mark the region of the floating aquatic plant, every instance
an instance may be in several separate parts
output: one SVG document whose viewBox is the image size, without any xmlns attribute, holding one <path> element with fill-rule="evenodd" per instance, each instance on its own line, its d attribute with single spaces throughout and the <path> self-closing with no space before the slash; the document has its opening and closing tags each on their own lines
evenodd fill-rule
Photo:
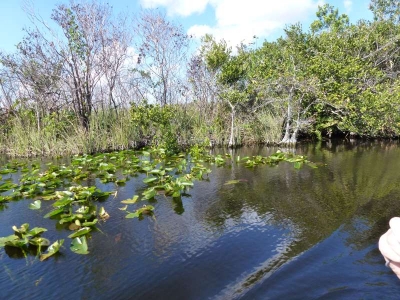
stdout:
<svg viewBox="0 0 400 300">
<path fill-rule="evenodd" d="M 232 158 L 232 154 L 214 155 L 208 155 L 203 151 L 194 149 L 190 155 L 182 154 L 167 157 L 165 149 L 159 148 L 153 148 L 140 151 L 130 150 L 92 155 L 76 155 L 72 157 L 70 164 L 59 164 L 49 163 L 44 166 L 35 161 L 31 163 L 12 161 L 0 167 L 0 208 L 4 209 L 7 202 L 25 198 L 34 200 L 28 205 L 29 209 L 40 210 L 42 201 L 52 201 L 52 209 L 45 214 L 44 218 L 52 218 L 73 232 L 68 236 L 72 239 L 70 248 L 74 253 L 84 254 L 88 253 L 87 235 L 93 232 L 99 222 L 106 221 L 110 216 L 102 206 L 99 210 L 96 204 L 107 199 L 115 192 L 105 192 L 94 186 L 83 186 L 86 180 L 98 179 L 105 184 L 114 184 L 116 189 L 121 185 L 126 184 L 131 178 L 141 174 L 146 175 L 142 182 L 147 186 L 139 195 L 132 195 L 132 198 L 121 201 L 125 206 L 119 209 L 126 212 L 126 218 L 141 218 L 145 215 L 154 215 L 154 206 L 144 204 L 131 212 L 127 205 L 137 205 L 139 201 L 152 200 L 157 197 L 170 197 L 179 204 L 176 211 L 180 213 L 184 212 L 180 196 L 188 196 L 187 192 L 194 184 L 195 180 L 205 180 L 211 171 L 206 164 L 215 165 L 221 167 L 235 163 L 250 168 L 254 168 L 260 165 L 268 165 L 272 166 L 284 161 L 292 163 L 296 169 L 300 168 L 305 165 L 317 167 L 304 156 L 288 154 L 279 151 L 273 155 L 265 156 L 240 157 Z M 37 227 L 29 231 L 29 225 L 24 224 L 19 228 L 14 228 L 14 234 L 7 237 L 0 238 L 0 247 L 8 246 L 22 248 L 31 245 L 37 247 L 48 247 L 48 252 L 41 255 L 41 260 L 45 260 L 59 250 L 64 240 L 52 244 L 40 235 L 46 230 Z M 14 182 L 10 174 L 20 172 L 19 182 Z M 238 184 L 244 180 L 229 180 L 224 185 Z"/>
<path fill-rule="evenodd" d="M 144 206 L 138 209 L 134 212 L 128 212 L 127 210 L 127 215 L 124 217 L 129 218 L 142 218 L 144 214 L 145 215 L 153 215 L 154 209 L 155 208 L 151 205 L 142 205 Z"/>
<path fill-rule="evenodd" d="M 52 244 L 47 248 L 47 252 L 40 255 L 40 261 L 43 261 L 57 253 L 60 249 L 64 242 L 64 240 L 62 239 L 59 241 L 57 241 Z"/>
<path fill-rule="evenodd" d="M 84 255 L 89 253 L 88 248 L 86 236 L 79 236 L 81 237 L 76 237 L 71 241 L 70 250 L 75 253 Z"/>
<path fill-rule="evenodd" d="M 35 227 L 29 230 L 29 224 L 24 222 L 18 229 L 16 226 L 12 226 L 13 231 L 14 229 L 14 234 L 9 236 L 0 238 L 0 247 L 10 247 L 19 248 L 25 257 L 29 246 L 33 246 L 37 247 L 38 253 L 41 253 L 41 249 L 44 247 L 49 247 L 47 253 L 41 255 L 40 260 L 44 260 L 58 252 L 64 240 L 57 241 L 51 245 L 49 240 L 40 235 L 48 230 L 40 227 Z"/>
</svg>

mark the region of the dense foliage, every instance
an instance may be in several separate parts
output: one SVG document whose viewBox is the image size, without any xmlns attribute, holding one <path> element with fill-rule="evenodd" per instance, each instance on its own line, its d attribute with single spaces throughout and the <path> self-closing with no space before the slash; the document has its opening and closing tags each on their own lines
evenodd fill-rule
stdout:
<svg viewBox="0 0 400 300">
<path fill-rule="evenodd" d="M 57 5 L 52 15 L 54 29 L 46 25 L 36 16 L 31 16 L 35 23 L 13 54 L 0 53 L 0 144 L 3 152 L 13 155 L 83 153 L 123 149 L 150 144 L 164 146 L 170 154 L 186 146 L 195 144 L 232 146 L 255 143 L 296 143 L 300 133 L 319 139 L 336 134 L 373 138 L 377 137 L 394 138 L 400 135 L 400 82 L 398 76 L 400 69 L 400 8 L 397 0 L 372 0 L 370 6 L 375 18 L 351 24 L 347 16 L 328 4 L 320 7 L 310 28 L 304 29 L 298 24 L 286 26 L 285 35 L 275 41 L 265 41 L 262 46 L 257 48 L 242 44 L 233 49 L 226 41 L 206 35 L 196 53 L 189 57 L 191 37 L 186 35 L 180 26 L 169 22 L 160 12 L 144 11 L 133 22 L 126 16 L 115 17 L 110 6 L 93 1 Z M 59 30 L 64 36 L 57 40 L 53 30 Z"/>
</svg>

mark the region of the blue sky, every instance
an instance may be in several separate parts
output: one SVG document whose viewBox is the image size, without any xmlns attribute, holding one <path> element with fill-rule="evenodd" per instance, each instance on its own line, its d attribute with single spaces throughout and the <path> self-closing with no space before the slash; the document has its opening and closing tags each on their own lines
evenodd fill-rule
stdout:
<svg viewBox="0 0 400 300">
<path fill-rule="evenodd" d="M 340 12 L 348 14 L 352 23 L 360 19 L 371 19 L 372 15 L 368 9 L 369 0 L 272 0 L 110 0 L 106 1 L 113 6 L 114 12 L 129 12 L 133 14 L 143 8 L 157 8 L 165 10 L 168 18 L 183 25 L 185 29 L 191 34 L 198 37 L 206 33 L 211 33 L 218 38 L 223 38 L 233 45 L 243 42 L 250 42 L 253 36 L 257 35 L 260 46 L 265 39 L 272 40 L 282 35 L 282 29 L 288 24 L 301 23 L 306 30 L 314 19 L 318 5 L 328 3 L 338 8 Z M 27 0 L 0 0 L 0 50 L 11 52 L 15 51 L 15 46 L 24 36 L 23 27 L 30 27 L 30 22 L 22 8 Z M 56 4 L 69 2 L 69 0 L 29 0 L 33 4 L 35 9 L 45 20 L 49 20 L 52 10 Z"/>
</svg>

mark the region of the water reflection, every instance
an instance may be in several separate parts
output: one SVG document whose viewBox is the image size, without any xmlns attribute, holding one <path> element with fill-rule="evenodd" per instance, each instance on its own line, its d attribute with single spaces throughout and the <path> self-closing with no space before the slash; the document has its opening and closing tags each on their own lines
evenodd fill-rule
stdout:
<svg viewBox="0 0 400 300">
<path fill-rule="evenodd" d="M 117 197 L 109 199 L 101 204 L 111 216 L 89 240 L 90 254 L 84 257 L 69 252 L 65 229 L 56 228 L 55 221 L 42 218 L 42 212 L 26 211 L 27 201 L 11 202 L 6 210 L 0 212 L 0 236 L 9 235 L 11 226 L 23 224 L 28 219 L 32 226 L 42 226 L 49 229 L 47 237 L 51 239 L 66 238 L 66 243 L 61 255 L 44 263 L 20 264 L 25 260 L 10 260 L 5 250 L 0 251 L 0 267 L 8 272 L 0 273 L 1 295 L 11 299 L 26 296 L 34 281 L 41 279 L 40 284 L 28 295 L 41 299 L 49 294 L 60 297 L 90 299 L 203 299 L 212 298 L 229 299 L 233 298 L 256 299 L 297 299 L 327 297 L 350 298 L 372 298 L 387 290 L 396 293 L 400 292 L 397 278 L 385 267 L 376 245 L 379 236 L 387 230 L 388 219 L 399 214 L 400 149 L 396 143 L 375 142 L 355 143 L 330 141 L 314 145 L 303 145 L 287 150 L 306 155 L 313 161 L 324 165 L 317 169 L 305 168 L 296 171 L 292 165 L 284 163 L 275 167 L 259 166 L 251 170 L 233 163 L 221 168 L 213 166 L 209 181 L 196 182 L 195 187 L 179 199 L 173 199 L 160 195 L 153 204 L 156 208 L 155 219 L 146 218 L 142 221 L 125 219 L 120 201 L 140 193 L 144 187 L 140 176 L 117 188 L 112 184 L 101 184 L 98 180 L 85 183 L 95 184 L 103 190 L 118 190 Z M 278 148 L 256 148 L 233 150 L 231 156 L 269 155 Z M 24 277 L 16 283 L 9 279 L 23 273 Z M 235 184 L 225 184 L 235 179 Z"/>
</svg>

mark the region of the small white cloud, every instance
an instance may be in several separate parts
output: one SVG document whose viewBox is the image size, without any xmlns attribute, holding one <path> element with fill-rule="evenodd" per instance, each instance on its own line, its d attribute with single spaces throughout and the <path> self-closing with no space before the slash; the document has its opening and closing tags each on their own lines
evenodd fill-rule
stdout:
<svg viewBox="0 0 400 300">
<path fill-rule="evenodd" d="M 210 26 L 206 25 L 195 25 L 191 27 L 190 27 L 187 33 L 195 38 L 199 39 L 200 38 L 206 34 L 208 33 L 212 33 L 213 31 L 213 30 Z"/>
<path fill-rule="evenodd" d="M 347 14 L 350 13 L 350 12 L 352 8 L 353 3 L 352 0 L 344 0 L 344 6 Z"/>
<path fill-rule="evenodd" d="M 202 13 L 205 9 L 209 1 L 207 0 L 195 0 L 191 1 L 183 0 L 140 0 L 140 4 L 145 8 L 156 8 L 162 6 L 166 8 L 168 15 L 172 16 L 177 15 L 187 17 L 194 13 Z"/>
</svg>

